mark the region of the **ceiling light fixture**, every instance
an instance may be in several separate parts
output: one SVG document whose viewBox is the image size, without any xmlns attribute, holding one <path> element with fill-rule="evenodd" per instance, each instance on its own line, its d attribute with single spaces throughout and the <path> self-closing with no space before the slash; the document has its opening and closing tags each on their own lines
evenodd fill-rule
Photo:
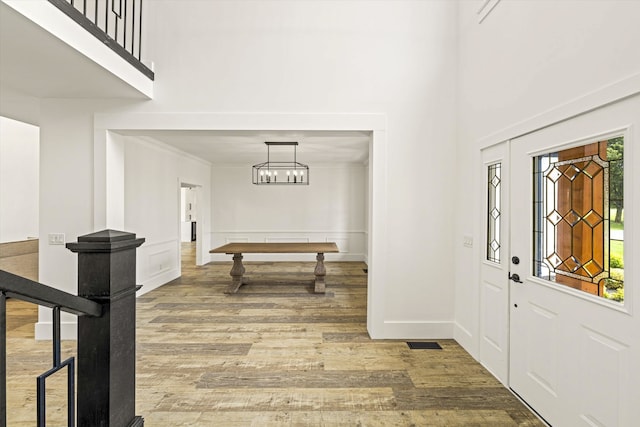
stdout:
<svg viewBox="0 0 640 427">
<path fill-rule="evenodd" d="M 298 142 L 264 142 L 267 146 L 267 161 L 252 166 L 252 183 L 258 185 L 309 185 L 309 169 L 308 165 L 297 162 L 297 148 Z M 270 146 L 293 146 L 293 161 L 286 162 L 280 161 L 270 161 Z"/>
</svg>

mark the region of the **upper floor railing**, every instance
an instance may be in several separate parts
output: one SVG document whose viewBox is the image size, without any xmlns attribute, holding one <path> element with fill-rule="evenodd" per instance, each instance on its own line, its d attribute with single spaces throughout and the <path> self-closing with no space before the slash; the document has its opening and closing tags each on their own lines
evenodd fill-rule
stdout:
<svg viewBox="0 0 640 427">
<path fill-rule="evenodd" d="M 136 239 L 135 234 L 106 230 L 77 238 L 79 242 L 67 244 L 67 248 L 78 254 L 78 295 L 71 294 L 4 271 L 0 270 L 0 408 L 0 427 L 7 426 L 7 373 L 6 298 L 11 297 L 53 309 L 53 367 L 37 377 L 37 426 L 46 426 L 46 378 L 67 367 L 67 426 L 74 427 L 76 420 L 80 426 L 141 427 L 144 423 L 143 419 L 135 414 L 135 293 L 139 287 L 135 285 L 136 248 L 143 243 L 144 239 Z M 61 361 L 60 311 L 68 312 L 78 316 L 78 360 L 77 379 L 78 397 L 76 402 L 75 393 L 75 356 Z"/>
<path fill-rule="evenodd" d="M 142 63 L 142 42 L 143 0 L 47 0 L 62 11 L 126 60 L 149 78 L 154 80 L 154 72 Z"/>
</svg>

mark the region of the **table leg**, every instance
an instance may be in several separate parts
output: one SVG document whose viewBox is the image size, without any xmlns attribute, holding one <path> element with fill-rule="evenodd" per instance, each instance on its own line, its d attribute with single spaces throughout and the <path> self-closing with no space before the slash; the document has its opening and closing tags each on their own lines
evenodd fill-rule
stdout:
<svg viewBox="0 0 640 427">
<path fill-rule="evenodd" d="M 317 262 L 314 273 L 315 275 L 315 290 L 314 288 L 315 293 L 325 293 L 325 282 L 326 270 L 324 264 L 324 253 L 318 253 L 316 258 Z"/>
<path fill-rule="evenodd" d="M 235 253 L 233 256 L 233 260 L 234 262 L 230 274 L 232 278 L 232 282 L 225 293 L 236 293 L 242 284 L 243 276 L 245 272 L 245 269 L 242 263 L 243 257 L 241 253 Z"/>
</svg>

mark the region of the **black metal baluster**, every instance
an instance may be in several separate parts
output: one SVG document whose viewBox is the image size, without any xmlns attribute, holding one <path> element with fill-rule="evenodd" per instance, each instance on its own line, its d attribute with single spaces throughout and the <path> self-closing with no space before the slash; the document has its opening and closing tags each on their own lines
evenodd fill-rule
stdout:
<svg viewBox="0 0 640 427">
<path fill-rule="evenodd" d="M 68 366 L 67 400 L 68 404 L 68 427 L 74 427 L 75 419 L 75 358 L 70 358 L 64 363 L 69 363 Z"/>
<path fill-rule="evenodd" d="M 45 398 L 46 386 L 45 377 L 39 376 L 37 379 L 37 427 L 46 427 L 46 402 Z"/>
<path fill-rule="evenodd" d="M 74 427 L 75 423 L 75 358 L 72 357 L 61 363 L 61 307 L 56 305 L 53 309 L 53 335 L 52 339 L 53 365 L 51 369 L 37 377 L 37 427 L 46 427 L 46 379 L 66 366 L 68 370 L 67 379 L 67 385 L 68 427 Z"/>
<path fill-rule="evenodd" d="M 108 34 L 108 28 L 109 10 L 109 0 L 105 0 L 105 29 L 104 31 L 107 36 Z"/>
<path fill-rule="evenodd" d="M 94 18 L 93 22 L 97 27 L 98 25 L 98 0 L 94 0 Z"/>
<path fill-rule="evenodd" d="M 136 12 L 136 1 L 134 0 L 132 3 L 132 10 L 131 31 L 131 54 L 135 56 L 135 34 Z M 138 56 L 138 60 L 140 59 Z"/>
<path fill-rule="evenodd" d="M 127 26 L 127 10 L 128 4 L 127 0 L 125 0 L 124 3 L 124 10 L 121 10 L 121 13 L 123 21 L 123 40 L 122 45 L 126 50 L 126 46 Z"/>
<path fill-rule="evenodd" d="M 116 12 L 114 8 L 115 6 L 115 0 L 111 0 L 111 11 L 114 17 L 114 36 L 113 38 L 117 43 L 118 39 L 118 30 L 119 18 L 122 11 L 122 0 L 119 1 L 120 8 L 119 12 Z"/>
<path fill-rule="evenodd" d="M 139 14 L 140 18 L 138 21 L 139 25 L 138 26 L 139 33 L 138 44 L 138 60 L 142 61 L 141 60 L 141 47 L 142 27 L 142 10 L 143 0 L 140 0 L 140 10 Z"/>
<path fill-rule="evenodd" d="M 61 340 L 60 325 L 61 321 L 60 317 L 60 306 L 53 307 L 53 340 L 52 338 L 53 345 L 53 367 L 55 368 L 60 366 L 61 354 Z"/>
</svg>

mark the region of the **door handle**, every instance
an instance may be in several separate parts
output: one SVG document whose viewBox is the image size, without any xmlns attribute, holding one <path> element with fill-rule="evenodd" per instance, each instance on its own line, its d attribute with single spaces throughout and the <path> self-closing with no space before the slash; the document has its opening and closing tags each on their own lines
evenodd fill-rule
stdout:
<svg viewBox="0 0 640 427">
<path fill-rule="evenodd" d="M 517 283 L 523 283 L 520 279 L 519 275 L 514 273 L 513 275 L 509 272 L 508 278 L 510 279 L 508 280 L 512 280 Z"/>
</svg>

